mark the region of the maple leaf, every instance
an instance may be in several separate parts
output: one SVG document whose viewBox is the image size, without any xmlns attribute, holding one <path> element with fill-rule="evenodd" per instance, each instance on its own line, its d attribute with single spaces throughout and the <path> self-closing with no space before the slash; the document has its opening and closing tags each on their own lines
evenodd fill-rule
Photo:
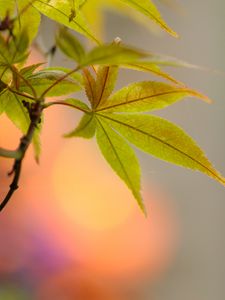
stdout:
<svg viewBox="0 0 225 300">
<path fill-rule="evenodd" d="M 74 99 L 65 100 L 69 105 L 79 109 L 85 113 L 77 127 L 65 137 L 76 137 L 91 138 L 96 136 L 97 142 L 102 153 L 106 160 L 117 174 L 126 184 L 133 194 L 142 210 L 145 211 L 144 204 L 140 192 L 140 168 L 134 151 L 129 144 L 131 144 L 148 153 L 158 158 L 177 165 L 194 170 L 197 170 L 203 173 L 225 185 L 225 180 L 212 165 L 196 142 L 178 126 L 166 120 L 156 116 L 143 114 L 147 112 L 164 108 L 177 102 L 182 100 L 186 97 L 197 97 L 203 100 L 208 100 L 205 96 L 196 91 L 183 86 L 175 85 L 152 81 L 138 82 L 129 85 L 119 90 L 112 95 L 118 72 L 118 66 L 112 65 L 107 65 L 96 68 L 96 73 L 86 67 L 83 72 L 84 82 L 84 88 L 90 104 L 89 106 L 82 104 L 78 100 Z"/>
</svg>

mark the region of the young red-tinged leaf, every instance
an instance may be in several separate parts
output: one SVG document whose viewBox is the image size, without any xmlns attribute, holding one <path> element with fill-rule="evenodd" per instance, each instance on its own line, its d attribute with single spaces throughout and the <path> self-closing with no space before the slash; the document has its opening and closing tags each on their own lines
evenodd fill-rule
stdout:
<svg viewBox="0 0 225 300">
<path fill-rule="evenodd" d="M 93 137 L 95 135 L 96 127 L 96 121 L 95 117 L 93 113 L 89 113 L 88 115 L 86 112 L 82 118 L 78 126 L 71 132 L 63 136 L 68 137 L 81 137 L 89 139 Z"/>
<path fill-rule="evenodd" d="M 105 114 L 101 116 L 114 128 L 119 132 L 130 142 L 142 150 L 158 158 L 193 170 L 197 170 L 203 173 L 225 185 L 225 178 L 221 176 L 208 160 L 203 152 L 193 139 L 185 133 L 182 129 L 166 120 L 156 116 L 137 114 L 132 114 L 132 116 L 128 114 Z"/>
<path fill-rule="evenodd" d="M 62 27 L 62 29 L 61 27 L 58 34 L 56 37 L 56 43 L 57 45 L 65 55 L 69 57 L 79 63 L 83 58 L 85 54 L 85 52 L 84 48 L 80 42 L 75 37 L 75 36 L 70 33 L 67 29 Z"/>
<path fill-rule="evenodd" d="M 94 104 L 95 107 L 102 106 L 106 101 L 111 94 L 115 86 L 115 83 L 117 79 L 118 73 L 118 66 L 100 66 L 97 71 L 96 86 L 96 92 Z"/>
<path fill-rule="evenodd" d="M 52 0 L 36 0 L 33 4 L 33 6 L 37 9 L 43 14 L 57 22 L 62 24 L 80 33 L 90 39 L 99 44 L 98 40 L 96 39 L 89 28 L 85 19 L 81 11 L 77 9 L 76 12 L 76 16 L 72 19 L 70 20 L 71 11 L 71 7 L 70 0 L 62 0 L 58 1 Z"/>
<path fill-rule="evenodd" d="M 208 100 L 207 97 L 193 90 L 175 85 L 170 85 L 165 83 L 159 82 L 145 81 L 143 82 L 133 83 L 125 87 L 118 91 L 109 98 L 100 108 L 100 105 L 98 111 L 117 112 L 139 112 L 155 110 L 162 109 L 176 102 L 181 100 L 185 97 L 189 96 L 193 97 L 197 97 L 204 100 Z"/>
<path fill-rule="evenodd" d="M 96 136 L 98 144 L 103 155 L 112 168 L 117 174 L 126 184 L 132 192 L 138 203 L 141 209 L 145 212 L 145 210 L 142 198 L 140 194 L 140 169 L 138 161 L 135 154 L 133 150 L 122 137 L 115 132 L 101 117 L 98 117 L 97 122 L 97 131 Z"/>
<path fill-rule="evenodd" d="M 86 55 L 80 63 L 81 67 L 83 67 L 97 64 L 102 65 L 100 64 L 111 65 L 117 65 L 131 63 L 140 59 L 148 56 L 148 54 L 144 51 L 127 46 L 119 44 L 112 43 L 110 44 L 106 44 L 96 47 L 88 53 Z"/>
<path fill-rule="evenodd" d="M 94 104 L 96 96 L 95 97 L 96 91 L 96 83 L 95 79 L 89 70 L 90 69 L 84 68 L 83 71 L 83 75 L 85 91 L 88 99 L 92 107 L 94 106 Z"/>
<path fill-rule="evenodd" d="M 132 7 L 138 11 L 151 19 L 158 24 L 162 28 L 166 31 L 173 36 L 177 37 L 178 36 L 177 33 L 172 30 L 166 23 L 162 18 L 158 10 L 151 0 L 120 0 L 123 2 Z"/>
</svg>

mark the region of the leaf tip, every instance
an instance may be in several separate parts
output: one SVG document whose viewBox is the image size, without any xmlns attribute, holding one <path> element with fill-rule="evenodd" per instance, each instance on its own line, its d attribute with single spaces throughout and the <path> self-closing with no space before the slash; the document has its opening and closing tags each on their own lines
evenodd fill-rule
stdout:
<svg viewBox="0 0 225 300">
<path fill-rule="evenodd" d="M 147 218 L 148 216 L 145 204 L 144 203 L 142 196 L 140 194 L 138 195 L 134 195 L 138 203 L 138 205 L 145 217 Z"/>
<path fill-rule="evenodd" d="M 205 102 L 209 104 L 212 104 L 213 102 L 214 101 L 207 96 L 197 91 L 192 90 L 192 92 L 193 96 L 197 97 Z"/>
<path fill-rule="evenodd" d="M 218 180 L 225 188 L 225 176 L 224 178 L 221 174 L 218 179 Z"/>
<path fill-rule="evenodd" d="M 169 34 L 175 38 L 178 38 L 179 40 L 180 37 L 178 33 L 174 31 L 170 28 L 169 28 L 168 32 L 171 33 Z"/>
<path fill-rule="evenodd" d="M 35 156 L 35 162 L 39 165 L 40 164 L 40 160 L 39 156 Z"/>
</svg>

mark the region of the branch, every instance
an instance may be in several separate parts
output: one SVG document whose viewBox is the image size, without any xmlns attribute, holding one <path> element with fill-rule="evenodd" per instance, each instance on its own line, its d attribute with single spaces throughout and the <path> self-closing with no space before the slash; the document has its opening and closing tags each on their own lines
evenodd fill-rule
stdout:
<svg viewBox="0 0 225 300">
<path fill-rule="evenodd" d="M 43 107 L 42 106 L 42 101 L 38 101 L 32 105 L 30 113 L 30 117 L 31 121 L 28 129 L 26 134 L 21 138 L 19 146 L 16 152 L 16 153 L 20 153 L 19 154 L 18 158 L 15 159 L 12 171 L 8 174 L 10 175 L 14 174 L 13 179 L 10 185 L 9 190 L 7 194 L 3 200 L 0 205 L 0 212 L 2 211 L 14 193 L 18 188 L 18 182 L 19 182 L 22 165 L 23 160 L 27 150 L 32 141 L 33 136 L 34 132 L 40 121 Z"/>
<path fill-rule="evenodd" d="M 5 149 L 0 147 L 0 156 L 4 157 L 9 158 L 19 159 L 21 155 L 19 151 L 17 149 L 16 151 L 10 150 Z"/>
</svg>

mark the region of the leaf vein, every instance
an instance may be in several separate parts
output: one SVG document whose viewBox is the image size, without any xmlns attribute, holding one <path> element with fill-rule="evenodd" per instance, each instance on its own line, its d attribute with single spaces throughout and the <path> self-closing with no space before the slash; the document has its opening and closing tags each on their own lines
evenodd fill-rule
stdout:
<svg viewBox="0 0 225 300">
<path fill-rule="evenodd" d="M 219 179 L 220 182 L 222 180 L 224 183 L 225 185 L 225 182 L 219 175 L 209 168 L 200 162 L 190 155 L 183 151 L 155 136 L 140 129 L 134 127 L 128 124 L 126 124 L 118 120 L 116 120 L 105 115 L 101 114 L 99 114 L 100 116 L 110 120 L 114 122 L 118 123 L 131 129 L 137 131 L 154 139 L 169 147 L 187 157 L 195 162 L 205 169 L 215 177 Z"/>
</svg>

